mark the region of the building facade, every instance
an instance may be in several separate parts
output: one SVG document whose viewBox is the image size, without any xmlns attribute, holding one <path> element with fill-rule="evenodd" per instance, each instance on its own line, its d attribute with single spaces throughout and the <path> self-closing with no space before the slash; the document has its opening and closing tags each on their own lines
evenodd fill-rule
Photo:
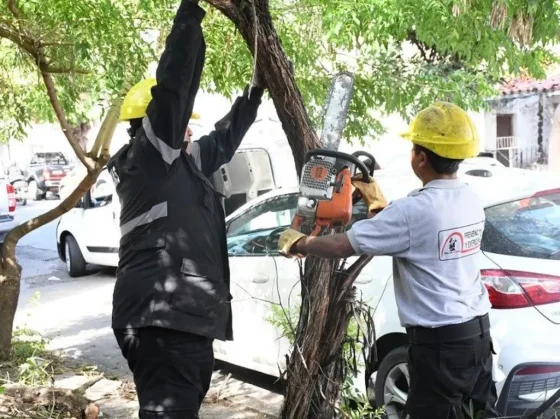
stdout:
<svg viewBox="0 0 560 419">
<path fill-rule="evenodd" d="M 484 141 L 486 151 L 491 151 L 505 166 L 542 170 L 547 170 L 551 149 L 556 149 L 552 143 L 554 115 L 560 101 L 560 74 L 541 81 L 526 79 L 519 79 L 513 80 L 501 86 L 501 96 L 487 101 L 490 109 L 485 114 Z"/>
</svg>

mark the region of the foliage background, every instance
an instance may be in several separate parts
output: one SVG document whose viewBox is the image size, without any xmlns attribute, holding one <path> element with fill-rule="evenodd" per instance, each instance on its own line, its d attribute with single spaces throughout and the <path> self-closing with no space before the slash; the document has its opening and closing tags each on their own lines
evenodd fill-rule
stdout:
<svg viewBox="0 0 560 419">
<path fill-rule="evenodd" d="M 357 82 L 348 124 L 347 136 L 362 137 L 381 133 L 383 128 L 374 109 L 384 113 L 397 113 L 406 118 L 435 99 L 449 100 L 469 109 L 484 107 L 484 99 L 495 94 L 495 85 L 504 75 L 521 73 L 543 78 L 545 67 L 557 61 L 549 47 L 558 37 L 559 5 L 554 0 L 422 0 L 270 0 L 272 17 L 288 57 L 294 62 L 298 84 L 313 122 L 319 127 L 321 111 L 333 73 L 344 68 L 356 72 Z M 10 0 L 0 2 L 0 37 L 9 31 L 22 34 L 45 44 L 45 52 L 53 66 L 64 72 L 55 75 L 61 102 L 72 124 L 99 118 L 109 96 L 121 89 L 127 76 L 136 82 L 146 75 L 147 65 L 157 60 L 179 1 L 162 0 L 18 0 L 16 4 L 24 17 L 17 20 L 9 9 Z M 13 42 L 3 39 L 0 43 L 0 99 L 4 105 L 0 110 L 0 142 L 12 138 L 24 138 L 26 125 L 38 121 L 53 121 L 53 114 L 35 63 L 22 48 L 16 48 Z M 252 60 L 245 44 L 232 23 L 216 10 L 202 3 L 208 11 L 204 24 L 207 44 L 206 66 L 202 86 L 206 91 L 232 97 L 249 81 L 251 73 Z"/>
</svg>

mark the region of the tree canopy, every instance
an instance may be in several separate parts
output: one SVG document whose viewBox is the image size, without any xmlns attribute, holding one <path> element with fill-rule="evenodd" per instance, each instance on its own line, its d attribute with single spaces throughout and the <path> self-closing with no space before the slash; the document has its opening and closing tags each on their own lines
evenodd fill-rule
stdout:
<svg viewBox="0 0 560 419">
<path fill-rule="evenodd" d="M 144 76 L 148 64 L 156 59 L 153 31 L 157 34 L 163 23 L 174 11 L 174 5 L 165 6 L 163 2 L 148 2 L 136 0 L 5 0 L 0 3 L 0 79 L 0 99 L 4 105 L 0 111 L 0 141 L 6 141 L 12 138 L 22 138 L 29 123 L 42 121 L 53 122 L 55 115 L 45 89 L 40 70 L 44 70 L 53 76 L 58 96 L 69 123 L 74 124 L 100 118 L 101 105 L 106 106 L 111 95 L 121 90 L 126 80 L 136 81 Z"/>
<path fill-rule="evenodd" d="M 345 68 L 356 73 L 356 86 L 347 128 L 350 136 L 359 137 L 381 131 L 381 126 L 370 111 L 374 109 L 387 113 L 397 112 L 406 118 L 435 99 L 450 100 L 468 109 L 479 109 L 487 98 L 495 93 L 496 83 L 506 75 L 526 74 L 539 78 L 545 77 L 544 68 L 557 60 L 550 49 L 558 37 L 559 5 L 554 0 L 534 1 L 485 0 L 476 2 L 465 0 L 358 0 L 350 2 L 345 0 L 271 0 L 270 5 L 273 21 L 287 56 L 294 61 L 298 85 L 312 120 L 318 122 L 333 72 Z M 247 49 L 234 27 L 215 11 L 211 11 L 205 25 L 209 51 L 206 64 L 205 88 L 221 93 L 229 93 L 246 81 L 250 63 Z"/>
<path fill-rule="evenodd" d="M 477 110 L 492 93 L 496 83 L 503 75 L 524 73 L 543 78 L 545 66 L 557 60 L 548 48 L 558 36 L 559 6 L 554 0 L 486 0 L 475 2 L 468 0 L 359 0 L 352 2 L 340 0 L 271 0 L 269 5 L 275 26 L 287 56 L 295 63 L 296 79 L 312 121 L 318 122 L 332 75 L 336 70 L 347 69 L 356 72 L 357 82 L 348 123 L 348 136 L 361 137 L 381 131 L 382 127 L 371 111 L 398 112 L 405 118 L 436 98 L 450 100 L 465 107 Z M 145 0 L 5 0 L 0 5 L 0 96 L 4 105 L 0 113 L 0 140 L 23 137 L 26 124 L 36 121 L 53 121 L 54 115 L 37 68 L 37 53 L 44 55 L 43 65 L 54 75 L 61 103 L 71 124 L 98 118 L 99 107 L 109 96 L 122 88 L 126 77 L 136 82 L 144 76 L 148 64 L 156 60 L 171 23 L 178 1 Z M 202 86 L 207 91 L 231 96 L 249 80 L 252 66 L 251 56 L 237 29 L 216 9 L 210 7 L 204 24 L 207 43 L 206 66 Z M 242 7 L 250 7 L 250 0 L 242 0 Z"/>
</svg>

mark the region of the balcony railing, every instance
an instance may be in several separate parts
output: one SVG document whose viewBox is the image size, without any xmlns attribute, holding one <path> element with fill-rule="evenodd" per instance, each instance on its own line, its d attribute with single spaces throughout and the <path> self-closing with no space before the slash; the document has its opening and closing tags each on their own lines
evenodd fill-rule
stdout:
<svg viewBox="0 0 560 419">
<path fill-rule="evenodd" d="M 497 137 L 496 140 L 496 148 L 499 149 L 508 149 L 517 148 L 518 146 L 518 141 L 516 136 L 508 136 L 504 137 Z"/>
</svg>

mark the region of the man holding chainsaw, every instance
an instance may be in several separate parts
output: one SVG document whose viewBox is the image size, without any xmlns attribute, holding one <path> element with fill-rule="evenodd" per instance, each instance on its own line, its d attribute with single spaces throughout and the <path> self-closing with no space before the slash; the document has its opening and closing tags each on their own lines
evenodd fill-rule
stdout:
<svg viewBox="0 0 560 419">
<path fill-rule="evenodd" d="M 131 141 L 114 155 L 108 164 L 121 203 L 119 265 L 113 299 L 112 326 L 119 346 L 133 374 L 140 405 L 140 418 L 190 419 L 197 418 L 200 405 L 209 387 L 214 365 L 213 339 L 229 340 L 233 339 L 229 288 L 230 282 L 224 215 L 219 196 L 208 179 L 222 165 L 230 161 L 244 136 L 256 118 L 263 93 L 263 81 L 256 77 L 256 85 L 235 102 L 229 114 L 216 124 L 214 131 L 195 142 L 190 142 L 189 120 L 193 117 L 193 106 L 198 89 L 205 58 L 205 44 L 201 26 L 205 13 L 195 0 L 182 0 L 157 69 L 156 80 L 145 80 L 133 87 L 125 99 L 121 111 L 121 120 L 130 121 Z"/>
<path fill-rule="evenodd" d="M 475 412 L 483 412 L 490 417 L 497 396 L 492 377 L 492 345 L 488 313 L 491 307 L 487 291 L 481 280 L 476 255 L 479 251 L 485 219 L 482 203 L 472 190 L 457 178 L 458 167 L 463 160 L 477 155 L 479 148 L 478 134 L 469 116 L 461 108 L 449 103 L 437 102 L 419 113 L 403 136 L 413 143 L 411 162 L 412 168 L 423 184 L 422 188 L 386 206 L 385 199 L 373 180 L 367 184 L 354 179 L 353 184 L 368 204 L 372 218 L 355 223 L 348 233 L 316 237 L 306 236 L 292 229 L 285 231 L 279 239 L 279 249 L 282 254 L 299 256 L 314 255 L 327 258 L 346 258 L 356 254 L 393 256 L 395 292 L 400 320 L 407 333 L 410 342 L 409 357 L 410 387 L 406 408 L 411 419 L 449 419 L 462 418 L 462 404 L 472 401 Z"/>
</svg>

